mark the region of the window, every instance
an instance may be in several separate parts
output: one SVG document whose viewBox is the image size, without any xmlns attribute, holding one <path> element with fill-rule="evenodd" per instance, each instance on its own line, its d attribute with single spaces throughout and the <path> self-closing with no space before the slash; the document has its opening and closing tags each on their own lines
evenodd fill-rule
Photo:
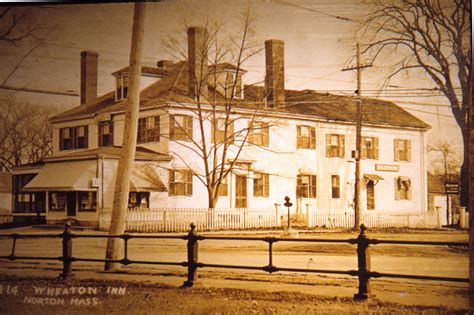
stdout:
<svg viewBox="0 0 474 315">
<path fill-rule="evenodd" d="M 13 175 L 12 179 L 13 183 L 12 191 L 13 195 L 13 213 L 28 213 L 45 212 L 45 192 L 22 192 L 23 187 L 31 181 L 37 174 L 20 174 L 18 175 Z"/>
<path fill-rule="evenodd" d="M 82 212 L 95 212 L 97 207 L 96 200 L 96 192 L 88 191 L 84 191 L 86 192 L 78 192 L 79 200 L 79 211 Z"/>
<path fill-rule="evenodd" d="M 411 180 L 407 177 L 405 176 L 395 177 L 395 200 L 411 200 Z"/>
<path fill-rule="evenodd" d="M 256 145 L 263 146 L 269 146 L 269 124 L 266 122 L 261 122 L 253 121 L 255 122 L 249 124 L 249 132 L 248 139 L 249 143 Z"/>
<path fill-rule="evenodd" d="M 138 123 L 137 143 L 159 142 L 160 138 L 160 116 L 148 116 L 150 117 L 139 118 Z"/>
<path fill-rule="evenodd" d="M 116 100 L 120 100 L 124 99 L 128 97 L 128 76 L 120 76 L 116 78 Z"/>
<path fill-rule="evenodd" d="M 226 73 L 225 80 L 225 96 L 228 100 L 233 98 L 238 99 L 242 98 L 242 76 L 238 75 L 235 80 L 235 87 L 232 96 L 232 90 L 234 86 L 234 82 L 235 74 L 233 73 Z"/>
<path fill-rule="evenodd" d="M 114 144 L 113 137 L 113 133 L 114 127 L 113 122 L 100 122 L 99 125 L 99 145 L 100 147 L 107 146 L 113 146 Z"/>
<path fill-rule="evenodd" d="M 150 193 L 148 192 L 129 192 L 128 208 L 149 208 L 149 199 Z"/>
<path fill-rule="evenodd" d="M 302 174 L 297 176 L 297 193 L 296 191 L 297 198 L 316 198 L 316 175 L 302 175 Z"/>
<path fill-rule="evenodd" d="M 344 157 L 344 135 L 336 134 L 326 134 L 326 157 Z"/>
<path fill-rule="evenodd" d="M 269 195 L 269 174 L 254 172 L 253 187 L 253 192 L 255 197 L 268 197 Z"/>
<path fill-rule="evenodd" d="M 218 143 L 222 143 L 226 142 L 231 143 L 233 142 L 234 130 L 233 121 L 227 120 L 227 136 L 225 136 L 226 120 L 227 119 L 217 119 L 214 124 L 213 123 L 212 130 L 213 132 L 211 136 L 212 138 L 212 142 Z M 215 129 L 214 131 L 214 127 L 215 125 Z"/>
<path fill-rule="evenodd" d="M 192 195 L 192 180 L 193 178 L 192 171 L 188 170 L 170 170 L 169 175 L 169 194 L 179 196 L 188 196 Z"/>
<path fill-rule="evenodd" d="M 61 150 L 65 150 L 82 149 L 88 147 L 88 126 L 79 126 L 75 127 L 60 128 L 60 141 L 59 145 Z"/>
<path fill-rule="evenodd" d="M 228 183 L 227 176 L 225 176 L 222 180 L 220 185 L 219 188 L 218 192 L 218 196 L 223 197 L 228 196 Z"/>
<path fill-rule="evenodd" d="M 331 178 L 331 184 L 332 198 L 340 198 L 340 176 L 338 175 L 332 175 Z"/>
<path fill-rule="evenodd" d="M 49 211 L 63 211 L 66 209 L 67 199 L 67 193 L 65 192 L 50 192 L 49 195 Z"/>
<path fill-rule="evenodd" d="M 171 140 L 178 140 L 191 141 L 193 138 L 193 120 L 191 116 L 183 115 L 170 115 L 170 136 Z"/>
<path fill-rule="evenodd" d="M 395 139 L 394 142 L 394 160 L 397 161 L 410 161 L 411 159 L 411 141 L 409 140 L 399 139 Z"/>
<path fill-rule="evenodd" d="M 310 149 L 315 149 L 316 145 L 315 127 L 305 126 L 297 126 L 297 148 Z"/>
<path fill-rule="evenodd" d="M 361 142 L 361 158 L 370 159 L 378 159 L 379 154 L 378 149 L 378 138 L 376 137 L 362 137 Z"/>
</svg>

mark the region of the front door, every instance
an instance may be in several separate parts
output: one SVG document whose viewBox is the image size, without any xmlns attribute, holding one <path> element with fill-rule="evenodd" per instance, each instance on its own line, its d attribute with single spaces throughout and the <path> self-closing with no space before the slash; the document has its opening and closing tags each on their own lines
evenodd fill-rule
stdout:
<svg viewBox="0 0 474 315">
<path fill-rule="evenodd" d="M 247 178 L 244 176 L 240 176 L 236 175 L 236 186 L 235 207 L 238 208 L 246 208 L 247 206 Z"/>
<path fill-rule="evenodd" d="M 374 192 L 375 185 L 373 180 L 369 180 L 367 183 L 366 187 L 367 195 L 367 209 L 370 210 L 374 210 L 375 208 L 375 190 Z"/>
<path fill-rule="evenodd" d="M 67 216 L 76 216 L 76 202 L 76 192 L 68 192 L 67 195 Z"/>
</svg>

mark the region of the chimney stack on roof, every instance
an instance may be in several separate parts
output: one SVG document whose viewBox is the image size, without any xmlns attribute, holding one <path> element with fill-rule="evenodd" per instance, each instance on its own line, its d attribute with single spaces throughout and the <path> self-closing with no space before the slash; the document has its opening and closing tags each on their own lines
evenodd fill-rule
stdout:
<svg viewBox="0 0 474 315">
<path fill-rule="evenodd" d="M 188 38 L 188 64 L 189 86 L 189 93 L 191 97 L 195 99 L 199 96 L 207 100 L 208 88 L 207 80 L 208 74 L 208 45 L 207 30 L 202 27 L 190 27 L 187 32 Z"/>
<path fill-rule="evenodd" d="M 81 64 L 80 73 L 81 77 L 80 82 L 80 99 L 81 105 L 97 99 L 98 73 L 98 53 L 91 51 L 81 51 Z"/>
<path fill-rule="evenodd" d="M 285 91 L 284 82 L 285 78 L 284 73 L 284 42 L 280 40 L 272 39 L 265 41 L 265 55 L 266 65 L 265 92 L 268 107 L 275 107 L 281 104 L 285 101 Z"/>
</svg>

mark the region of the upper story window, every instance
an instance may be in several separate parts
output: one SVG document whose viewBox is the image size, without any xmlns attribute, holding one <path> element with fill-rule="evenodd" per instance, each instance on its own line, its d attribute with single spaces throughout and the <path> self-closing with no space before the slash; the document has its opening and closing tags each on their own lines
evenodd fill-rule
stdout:
<svg viewBox="0 0 474 315">
<path fill-rule="evenodd" d="M 316 179 L 316 175 L 310 175 L 301 174 L 297 175 L 297 189 L 296 194 L 297 198 L 316 198 L 317 192 Z"/>
<path fill-rule="evenodd" d="M 107 146 L 113 146 L 114 144 L 114 139 L 113 141 L 114 135 L 114 127 L 113 122 L 107 122 L 100 122 L 99 125 L 99 145 L 100 147 Z"/>
<path fill-rule="evenodd" d="M 211 139 L 213 143 L 225 143 L 223 142 L 231 143 L 233 142 L 234 130 L 234 126 L 233 121 L 228 120 L 224 119 L 217 119 L 213 125 L 212 126 L 212 132 Z M 227 134 L 226 131 L 226 127 L 227 129 Z"/>
<path fill-rule="evenodd" d="M 410 161 L 411 159 L 411 142 L 410 140 L 400 139 L 394 139 L 394 160 L 397 161 Z"/>
<path fill-rule="evenodd" d="M 78 126 L 76 127 L 72 127 L 62 128 L 59 130 L 60 134 L 60 138 L 59 149 L 62 150 L 68 150 L 88 148 L 88 126 Z"/>
<path fill-rule="evenodd" d="M 331 186 L 332 198 L 340 198 L 340 176 L 338 175 L 332 175 L 331 178 Z"/>
<path fill-rule="evenodd" d="M 150 117 L 139 118 L 138 123 L 137 143 L 141 143 L 158 142 L 160 141 L 160 116 L 148 116 Z"/>
<path fill-rule="evenodd" d="M 412 191 L 411 180 L 407 177 L 405 176 L 395 177 L 395 200 L 411 200 L 412 198 Z"/>
<path fill-rule="evenodd" d="M 268 197 L 269 195 L 269 174 L 254 172 L 253 185 L 253 193 L 255 197 Z"/>
<path fill-rule="evenodd" d="M 326 134 L 326 157 L 344 157 L 344 135 L 338 134 Z"/>
<path fill-rule="evenodd" d="M 269 124 L 266 122 L 253 121 L 252 123 L 249 123 L 249 129 L 248 142 L 255 145 L 264 146 L 269 146 Z"/>
<path fill-rule="evenodd" d="M 379 155 L 379 150 L 378 146 L 379 142 L 377 137 L 362 137 L 361 142 L 361 158 L 370 159 L 378 159 Z"/>
<path fill-rule="evenodd" d="M 124 99 L 128 97 L 128 76 L 118 76 L 116 79 L 116 100 L 120 100 Z"/>
<path fill-rule="evenodd" d="M 316 147 L 316 138 L 315 127 L 305 126 L 297 126 L 297 148 L 308 149 L 315 149 Z"/>
<path fill-rule="evenodd" d="M 193 189 L 192 181 L 193 175 L 191 170 L 169 170 L 169 195 L 182 196 L 188 196 L 192 195 Z"/>
<path fill-rule="evenodd" d="M 170 115 L 170 140 L 176 140 L 191 141 L 193 138 L 193 117 L 186 115 Z"/>
<path fill-rule="evenodd" d="M 227 72 L 225 75 L 225 87 L 224 85 L 225 97 L 228 99 L 234 98 L 237 99 L 241 99 L 242 97 L 242 77 L 243 76 L 239 75 L 235 78 L 235 73 L 231 73 Z"/>
</svg>

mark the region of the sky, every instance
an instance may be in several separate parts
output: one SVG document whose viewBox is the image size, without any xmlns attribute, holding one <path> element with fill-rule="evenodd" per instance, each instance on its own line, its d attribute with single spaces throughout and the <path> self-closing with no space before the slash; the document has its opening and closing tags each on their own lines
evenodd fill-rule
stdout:
<svg viewBox="0 0 474 315">
<path fill-rule="evenodd" d="M 340 71 L 354 64 L 353 58 L 357 41 L 356 32 L 358 22 L 363 21 L 372 8 L 371 0 L 327 0 L 309 1 L 261 0 L 250 2 L 250 11 L 254 14 L 252 40 L 262 45 L 266 39 L 279 39 L 285 41 L 285 88 L 290 89 L 311 89 L 337 94 L 352 95 L 356 88 L 356 71 Z M 127 65 L 129 56 L 132 25 L 133 3 L 120 4 L 83 4 L 36 7 L 29 22 L 41 25 L 46 29 L 52 29 L 45 42 L 31 53 L 4 85 L 65 92 L 79 92 L 80 51 L 91 50 L 99 53 L 99 96 L 115 88 L 111 73 Z M 191 1 L 148 3 L 146 12 L 144 61 L 146 65 L 154 66 L 158 60 L 171 58 L 163 46 L 169 36 L 179 36 L 185 39 L 185 20 L 188 25 L 203 26 L 206 18 L 224 23 L 222 36 L 238 33 L 242 25 L 240 15 L 248 6 L 248 1 L 239 0 L 235 1 Z M 435 92 L 419 92 L 434 87 L 430 79 L 419 73 L 402 74 L 391 83 L 392 88 L 380 94 L 381 98 L 393 101 L 432 126 L 428 134 L 428 141 L 433 142 L 439 139 L 449 140 L 459 153 L 463 149 L 460 132 L 450 111 L 447 100 Z M 79 97 L 62 96 L 0 90 L 0 95 L 11 95 L 34 106 L 54 105 L 66 109 L 79 105 Z M 0 81 L 4 81 L 31 46 L 31 41 L 26 40 L 18 47 L 0 42 Z M 362 95 L 375 97 L 388 73 L 388 64 L 383 64 L 384 60 L 380 60 L 370 68 L 364 69 L 362 76 Z M 250 59 L 243 66 L 248 72 L 244 79 L 245 83 L 262 82 L 266 70 L 263 52 Z M 407 88 L 418 90 L 405 96 Z"/>
</svg>

